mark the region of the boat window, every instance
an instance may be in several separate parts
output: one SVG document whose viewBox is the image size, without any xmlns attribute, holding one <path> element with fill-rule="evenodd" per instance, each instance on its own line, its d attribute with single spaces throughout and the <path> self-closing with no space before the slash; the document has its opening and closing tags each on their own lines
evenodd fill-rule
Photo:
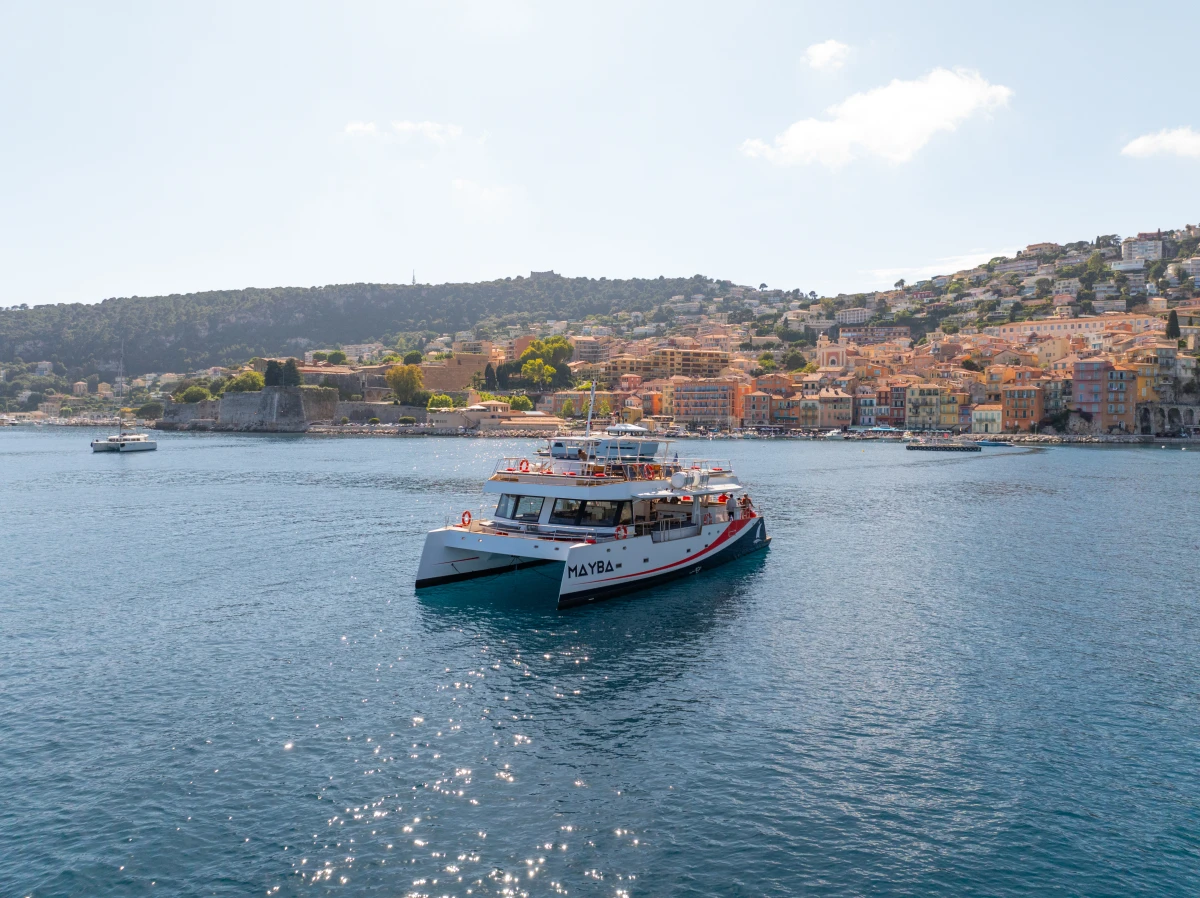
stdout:
<svg viewBox="0 0 1200 898">
<path fill-rule="evenodd" d="M 615 526 L 615 519 L 618 503 L 611 501 L 587 501 L 585 505 L 581 523 L 586 526 L 597 527 Z"/>
<path fill-rule="evenodd" d="M 498 502 L 495 516 L 519 521 L 536 523 L 540 517 L 541 511 L 544 501 L 544 497 L 518 496 L 505 493 Z"/>
<path fill-rule="evenodd" d="M 549 518 L 549 523 L 563 525 L 577 525 L 580 511 L 584 503 L 580 500 L 560 498 L 556 499 Z"/>
</svg>

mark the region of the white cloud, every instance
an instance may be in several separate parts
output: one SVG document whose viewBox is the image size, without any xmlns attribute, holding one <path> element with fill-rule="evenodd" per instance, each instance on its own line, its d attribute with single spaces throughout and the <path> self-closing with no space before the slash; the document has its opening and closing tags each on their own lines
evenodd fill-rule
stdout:
<svg viewBox="0 0 1200 898">
<path fill-rule="evenodd" d="M 1014 256 L 1018 249 L 1016 247 L 991 250 L 972 250 L 961 255 L 939 258 L 928 264 L 911 267 L 874 269 L 866 272 L 872 279 L 872 284 L 875 288 L 890 287 L 901 278 L 911 282 L 942 274 L 949 274 L 980 265 L 1000 256 Z"/>
<path fill-rule="evenodd" d="M 374 135 L 377 131 L 376 126 L 374 122 L 349 122 L 344 129 L 344 133 L 348 135 Z"/>
<path fill-rule="evenodd" d="M 819 70 L 835 70 L 843 66 L 848 58 L 850 47 L 832 38 L 821 43 L 810 45 L 805 52 L 805 60 L 811 68 Z"/>
<path fill-rule="evenodd" d="M 1165 129 L 1158 132 L 1140 136 L 1127 144 L 1121 151 L 1123 155 L 1142 158 L 1158 155 L 1173 155 L 1192 158 L 1200 158 L 1200 134 L 1189 127 L 1183 127 L 1172 130 Z"/>
<path fill-rule="evenodd" d="M 1008 87 L 991 84 L 974 70 L 938 68 L 913 81 L 894 80 L 885 86 L 851 96 L 827 109 L 829 119 L 806 119 L 793 124 L 770 144 L 760 139 L 747 139 L 740 148 L 748 157 L 765 159 L 779 165 L 820 164 L 835 169 L 863 156 L 876 156 L 894 164 L 908 161 L 939 131 L 953 131 L 973 114 L 1006 105 L 1014 92 Z"/>
<path fill-rule="evenodd" d="M 417 122 L 409 121 L 397 121 L 392 123 L 393 131 L 398 135 L 405 137 L 416 136 L 440 145 L 444 145 L 460 137 L 463 129 L 457 125 L 426 121 Z"/>
</svg>

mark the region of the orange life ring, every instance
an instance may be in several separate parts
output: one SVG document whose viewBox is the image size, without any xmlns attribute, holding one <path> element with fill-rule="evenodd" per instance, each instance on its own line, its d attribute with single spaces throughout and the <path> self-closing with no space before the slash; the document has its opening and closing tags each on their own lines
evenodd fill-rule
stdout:
<svg viewBox="0 0 1200 898">
<path fill-rule="evenodd" d="M 615 538 L 619 540 L 626 538 L 628 533 L 628 528 L 624 525 L 619 525 L 615 531 Z"/>
<path fill-rule="evenodd" d="M 713 523 L 713 517 L 711 513 L 706 512 L 703 517 L 703 523 L 706 525 Z"/>
<path fill-rule="evenodd" d="M 469 510 L 463 512 L 461 516 L 461 523 L 463 527 L 469 527 L 472 521 L 472 516 Z"/>
<path fill-rule="evenodd" d="M 646 463 L 643 468 L 643 473 L 646 479 L 653 479 L 654 474 L 653 465 L 649 463 Z"/>
<path fill-rule="evenodd" d="M 519 471 L 522 473 L 528 473 L 530 469 L 530 465 L 528 459 L 522 459 L 519 464 Z"/>
</svg>

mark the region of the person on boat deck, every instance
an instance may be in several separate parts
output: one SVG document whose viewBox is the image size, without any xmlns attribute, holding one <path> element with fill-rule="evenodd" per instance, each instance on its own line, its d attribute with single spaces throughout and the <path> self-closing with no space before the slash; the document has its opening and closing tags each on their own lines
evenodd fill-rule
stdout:
<svg viewBox="0 0 1200 898">
<path fill-rule="evenodd" d="M 727 514 L 727 520 L 733 520 L 737 519 L 737 509 L 735 497 L 731 494 L 727 498 L 725 503 Z"/>
</svg>

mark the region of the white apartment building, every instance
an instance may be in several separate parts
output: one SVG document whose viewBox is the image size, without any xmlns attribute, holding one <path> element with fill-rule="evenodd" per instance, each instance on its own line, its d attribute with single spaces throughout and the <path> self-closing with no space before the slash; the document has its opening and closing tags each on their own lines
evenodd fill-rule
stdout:
<svg viewBox="0 0 1200 898">
<path fill-rule="evenodd" d="M 1069 294 L 1073 296 L 1078 294 L 1081 286 L 1078 278 L 1061 278 L 1054 281 L 1053 290 L 1054 294 Z"/>
<path fill-rule="evenodd" d="M 1039 264 L 1035 258 L 1023 258 L 995 264 L 995 273 L 1011 273 L 1030 274 L 1036 272 Z"/>
<path fill-rule="evenodd" d="M 1181 262 L 1181 268 L 1186 275 L 1194 278 L 1200 276 L 1200 256 L 1195 256 Z"/>
<path fill-rule="evenodd" d="M 868 309 L 859 307 L 841 310 L 835 312 L 835 321 L 841 325 L 853 325 L 866 323 L 872 315 Z"/>
<path fill-rule="evenodd" d="M 1139 240 L 1135 238 L 1126 238 L 1122 244 L 1122 260 L 1129 260 L 1144 259 L 1148 261 L 1155 261 L 1163 258 L 1163 241 L 1158 239 L 1150 240 Z"/>
</svg>

